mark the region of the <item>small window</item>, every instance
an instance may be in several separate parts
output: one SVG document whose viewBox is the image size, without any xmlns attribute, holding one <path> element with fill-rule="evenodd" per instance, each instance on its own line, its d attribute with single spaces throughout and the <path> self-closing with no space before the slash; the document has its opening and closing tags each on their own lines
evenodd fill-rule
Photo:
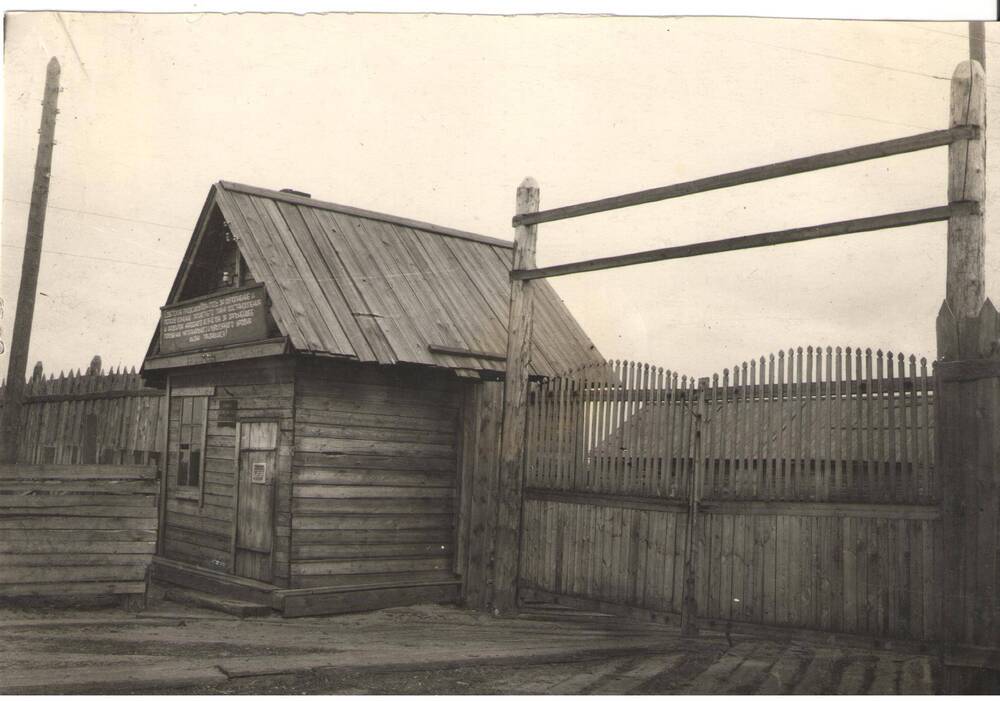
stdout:
<svg viewBox="0 0 1000 701">
<path fill-rule="evenodd" d="M 205 431 L 207 397 L 182 397 L 181 402 L 181 419 L 179 427 L 178 460 L 177 485 L 183 487 L 199 487 L 202 468 L 202 449 Z"/>
</svg>

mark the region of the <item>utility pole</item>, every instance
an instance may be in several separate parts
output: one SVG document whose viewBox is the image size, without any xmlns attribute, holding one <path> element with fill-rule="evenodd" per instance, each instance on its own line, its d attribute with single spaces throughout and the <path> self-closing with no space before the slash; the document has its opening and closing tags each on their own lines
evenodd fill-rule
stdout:
<svg viewBox="0 0 1000 701">
<path fill-rule="evenodd" d="M 986 65 L 985 38 L 985 26 L 983 21 L 969 21 L 969 54 L 971 60 L 978 61 L 985 71 Z"/>
<path fill-rule="evenodd" d="M 21 417 L 21 408 L 25 385 L 25 377 L 37 286 L 50 177 L 60 77 L 60 64 L 54 56 L 48 63 L 37 152 L 20 284 L 15 314 L 6 384 L 6 393 L 2 418 L 2 446 L 0 450 L 0 463 L 14 464 L 17 459 Z"/>
</svg>

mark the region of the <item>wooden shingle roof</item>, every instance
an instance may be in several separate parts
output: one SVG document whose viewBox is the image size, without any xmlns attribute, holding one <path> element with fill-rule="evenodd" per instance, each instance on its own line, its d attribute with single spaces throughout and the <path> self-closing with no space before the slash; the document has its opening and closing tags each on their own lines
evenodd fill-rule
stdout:
<svg viewBox="0 0 1000 701">
<path fill-rule="evenodd" d="M 408 363 L 477 370 L 503 370 L 506 348 L 509 286 L 512 246 L 510 242 L 296 195 L 223 181 L 214 185 L 210 197 L 222 212 L 255 279 L 264 283 L 272 301 L 271 311 L 276 323 L 298 352 L 345 357 L 383 364 Z M 550 376 L 603 358 L 546 280 L 535 281 L 536 293 L 532 373 Z"/>
</svg>

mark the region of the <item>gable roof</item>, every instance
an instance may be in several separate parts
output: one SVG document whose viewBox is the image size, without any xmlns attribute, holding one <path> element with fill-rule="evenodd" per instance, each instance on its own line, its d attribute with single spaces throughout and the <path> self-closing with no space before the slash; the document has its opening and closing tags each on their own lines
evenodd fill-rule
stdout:
<svg viewBox="0 0 1000 701">
<path fill-rule="evenodd" d="M 386 364 L 411 363 L 461 369 L 503 371 L 505 363 L 512 242 L 276 191 L 222 181 L 213 185 L 201 217 L 202 226 L 214 202 L 225 219 L 255 280 L 264 283 L 271 299 L 273 319 L 296 351 Z M 536 291 L 532 374 L 551 376 L 603 358 L 546 280 L 533 282 Z M 197 253 L 197 230 L 172 289 L 169 303 L 176 302 L 187 270 Z"/>
</svg>

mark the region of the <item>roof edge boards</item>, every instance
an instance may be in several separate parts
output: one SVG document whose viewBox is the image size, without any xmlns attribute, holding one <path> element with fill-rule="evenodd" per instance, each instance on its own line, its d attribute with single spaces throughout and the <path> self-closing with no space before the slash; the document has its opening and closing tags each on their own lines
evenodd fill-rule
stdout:
<svg viewBox="0 0 1000 701">
<path fill-rule="evenodd" d="M 294 204 L 318 208 L 394 224 L 441 235 L 509 248 L 513 248 L 514 242 L 483 235 L 374 211 L 357 208 L 321 200 L 229 181 L 220 180 L 217 184 L 224 189 L 251 195 L 255 195 Z"/>
</svg>

